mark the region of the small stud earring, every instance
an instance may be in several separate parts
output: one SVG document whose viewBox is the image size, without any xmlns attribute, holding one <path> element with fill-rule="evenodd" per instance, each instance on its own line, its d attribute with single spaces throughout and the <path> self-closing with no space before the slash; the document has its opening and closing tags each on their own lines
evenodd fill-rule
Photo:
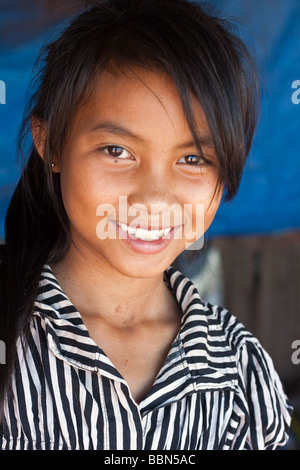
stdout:
<svg viewBox="0 0 300 470">
<path fill-rule="evenodd" d="M 51 167 L 54 167 L 55 165 L 55 163 L 51 163 Z"/>
</svg>

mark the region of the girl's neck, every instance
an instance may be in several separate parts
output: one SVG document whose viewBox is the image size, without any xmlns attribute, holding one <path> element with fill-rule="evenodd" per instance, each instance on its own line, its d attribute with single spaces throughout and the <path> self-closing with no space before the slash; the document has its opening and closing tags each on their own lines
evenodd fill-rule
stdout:
<svg viewBox="0 0 300 470">
<path fill-rule="evenodd" d="M 160 320 L 172 321 L 173 317 L 176 321 L 181 313 L 175 298 L 163 281 L 163 273 L 154 277 L 146 278 L 137 278 L 129 277 L 117 271 L 110 266 L 100 256 L 95 261 L 95 256 L 91 257 L 78 251 L 72 244 L 69 253 L 59 262 L 51 267 L 61 287 L 72 303 L 83 316 L 90 316 L 95 319 L 104 320 L 110 324 L 125 325 L 129 327 L 135 327 L 142 323 Z"/>
</svg>

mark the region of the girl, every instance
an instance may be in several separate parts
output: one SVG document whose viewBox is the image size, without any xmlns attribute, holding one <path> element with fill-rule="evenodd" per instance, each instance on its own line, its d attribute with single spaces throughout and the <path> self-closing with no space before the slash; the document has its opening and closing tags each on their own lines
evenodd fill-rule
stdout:
<svg viewBox="0 0 300 470">
<path fill-rule="evenodd" d="M 6 219 L 6 243 L 1 266 L 1 338 L 7 346 L 7 364 L 1 366 L 1 436 L 3 449 L 271 449 L 286 443 L 291 410 L 271 361 L 256 339 L 225 309 L 203 302 L 192 282 L 170 266 L 177 256 L 203 235 L 212 222 L 223 194 L 228 201 L 236 194 L 256 124 L 258 88 L 254 65 L 244 45 L 222 21 L 208 14 L 198 4 L 183 0 L 98 0 L 70 24 L 46 50 L 22 135 L 30 124 L 34 145 L 9 207 Z"/>
</svg>

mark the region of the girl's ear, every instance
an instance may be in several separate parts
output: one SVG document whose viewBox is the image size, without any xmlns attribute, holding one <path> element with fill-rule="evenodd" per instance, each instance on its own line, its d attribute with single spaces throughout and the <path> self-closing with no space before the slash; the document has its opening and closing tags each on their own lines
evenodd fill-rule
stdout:
<svg viewBox="0 0 300 470">
<path fill-rule="evenodd" d="M 46 137 L 46 124 L 42 121 L 34 117 L 31 120 L 31 131 L 33 139 L 34 145 L 40 157 L 44 160 L 45 145 Z M 59 172 L 60 170 L 56 161 L 51 161 L 52 167 L 52 171 L 55 172 Z"/>
</svg>

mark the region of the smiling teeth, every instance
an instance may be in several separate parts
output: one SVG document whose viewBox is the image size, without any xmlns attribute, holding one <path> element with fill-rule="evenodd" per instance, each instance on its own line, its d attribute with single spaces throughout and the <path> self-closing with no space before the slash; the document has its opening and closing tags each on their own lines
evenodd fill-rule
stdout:
<svg viewBox="0 0 300 470">
<path fill-rule="evenodd" d="M 168 235 L 171 230 L 171 228 L 164 229 L 160 230 L 147 230 L 139 228 L 135 229 L 119 222 L 118 224 L 124 232 L 128 232 L 130 236 L 131 235 L 134 235 L 135 237 L 144 241 L 152 241 L 157 240 L 163 236 L 164 235 Z"/>
</svg>

